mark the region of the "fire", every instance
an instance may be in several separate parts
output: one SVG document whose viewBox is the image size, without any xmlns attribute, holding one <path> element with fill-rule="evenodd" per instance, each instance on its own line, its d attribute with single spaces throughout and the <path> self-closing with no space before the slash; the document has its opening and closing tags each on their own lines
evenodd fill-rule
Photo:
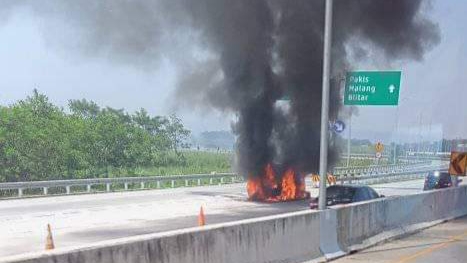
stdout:
<svg viewBox="0 0 467 263">
<path fill-rule="evenodd" d="M 297 186 L 296 187 L 295 180 L 295 173 L 292 169 L 288 169 L 283 177 L 282 182 L 282 190 L 280 198 L 282 201 L 286 201 L 295 199 Z"/>
<path fill-rule="evenodd" d="M 265 169 L 265 182 L 264 180 L 265 187 L 266 187 L 270 189 L 276 189 L 277 187 L 277 185 L 275 177 L 276 177 L 275 173 L 271 164 L 268 164 Z"/>
<path fill-rule="evenodd" d="M 247 189 L 248 195 L 251 200 L 263 200 L 266 198 L 265 197 L 261 181 L 259 178 L 253 178 L 247 181 Z"/>
<path fill-rule="evenodd" d="M 307 198 L 309 194 L 306 190 L 304 177 L 291 168 L 287 169 L 282 175 L 279 183 L 277 181 L 277 177 L 272 165 L 268 164 L 264 169 L 264 174 L 260 176 L 250 176 L 247 183 L 247 191 L 250 200 L 257 201 L 275 202 L 286 201 L 290 201 Z"/>
</svg>

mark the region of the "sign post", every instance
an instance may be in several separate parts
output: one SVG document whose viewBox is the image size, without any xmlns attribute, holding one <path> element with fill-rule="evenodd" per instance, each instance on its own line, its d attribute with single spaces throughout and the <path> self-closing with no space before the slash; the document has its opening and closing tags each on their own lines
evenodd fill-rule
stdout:
<svg viewBox="0 0 467 263">
<path fill-rule="evenodd" d="M 347 73 L 344 100 L 344 105 L 373 106 L 397 106 L 399 102 L 399 96 L 401 84 L 401 71 L 354 71 Z"/>
<path fill-rule="evenodd" d="M 381 152 L 379 153 L 383 152 L 384 148 L 384 146 L 381 142 L 377 142 L 375 146 L 376 153 L 377 152 Z"/>
<path fill-rule="evenodd" d="M 375 154 L 376 158 L 376 161 L 379 166 L 380 160 L 382 157 L 382 152 L 384 151 L 384 147 L 383 143 L 379 142 L 378 141 L 375 145 L 376 155 Z"/>
<path fill-rule="evenodd" d="M 351 167 L 350 166 L 351 155 L 350 157 L 351 150 L 351 133 L 352 115 L 352 111 L 349 116 L 348 136 L 347 137 L 347 167 Z"/>
</svg>

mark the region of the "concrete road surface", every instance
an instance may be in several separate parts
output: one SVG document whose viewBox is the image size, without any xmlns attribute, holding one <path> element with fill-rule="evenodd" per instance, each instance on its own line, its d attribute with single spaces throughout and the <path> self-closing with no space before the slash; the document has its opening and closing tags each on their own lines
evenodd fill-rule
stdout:
<svg viewBox="0 0 467 263">
<path fill-rule="evenodd" d="M 360 263 L 364 262 L 379 263 L 463 263 L 467 262 L 467 217 L 463 217 L 425 230 L 413 235 L 381 245 L 374 247 L 340 259 L 332 262 L 339 263 Z"/>
<path fill-rule="evenodd" d="M 296 211 L 308 209 L 308 202 L 303 201 L 272 204 L 255 203 L 246 201 L 245 184 L 235 184 L 231 185 L 199 187 L 100 194 L 50 197 L 9 200 L 0 200 L 0 257 L 35 251 L 42 251 L 45 245 L 46 233 L 46 224 L 51 223 L 56 247 L 60 248 L 76 245 L 83 245 L 98 241 L 171 230 L 196 226 L 200 206 L 204 207 L 207 223 L 211 224 Z M 394 195 L 403 195 L 421 191 L 423 180 L 393 183 L 373 186 L 379 193 L 387 196 Z M 312 196 L 317 196 L 317 189 L 310 188 Z"/>
</svg>

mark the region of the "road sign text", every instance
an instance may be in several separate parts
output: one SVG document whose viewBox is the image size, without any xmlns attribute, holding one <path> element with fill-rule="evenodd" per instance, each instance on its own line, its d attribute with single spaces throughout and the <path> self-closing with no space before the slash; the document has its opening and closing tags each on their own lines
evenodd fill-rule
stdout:
<svg viewBox="0 0 467 263">
<path fill-rule="evenodd" d="M 348 72 L 345 90 L 344 105 L 398 105 L 401 76 L 401 71 L 356 71 L 352 72 Z"/>
</svg>

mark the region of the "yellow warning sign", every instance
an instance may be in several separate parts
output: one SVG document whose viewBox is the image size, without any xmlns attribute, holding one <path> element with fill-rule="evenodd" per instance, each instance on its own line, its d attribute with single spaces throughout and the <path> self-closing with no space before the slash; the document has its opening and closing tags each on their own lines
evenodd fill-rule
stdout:
<svg viewBox="0 0 467 263">
<path fill-rule="evenodd" d="M 381 142 L 377 142 L 375 146 L 376 152 L 381 152 L 379 153 L 383 152 L 384 148 L 384 146 Z"/>
<path fill-rule="evenodd" d="M 467 161 L 467 153 L 465 152 L 452 152 L 451 155 L 450 163 L 449 172 L 451 175 L 465 176 L 466 175 Z"/>
</svg>

